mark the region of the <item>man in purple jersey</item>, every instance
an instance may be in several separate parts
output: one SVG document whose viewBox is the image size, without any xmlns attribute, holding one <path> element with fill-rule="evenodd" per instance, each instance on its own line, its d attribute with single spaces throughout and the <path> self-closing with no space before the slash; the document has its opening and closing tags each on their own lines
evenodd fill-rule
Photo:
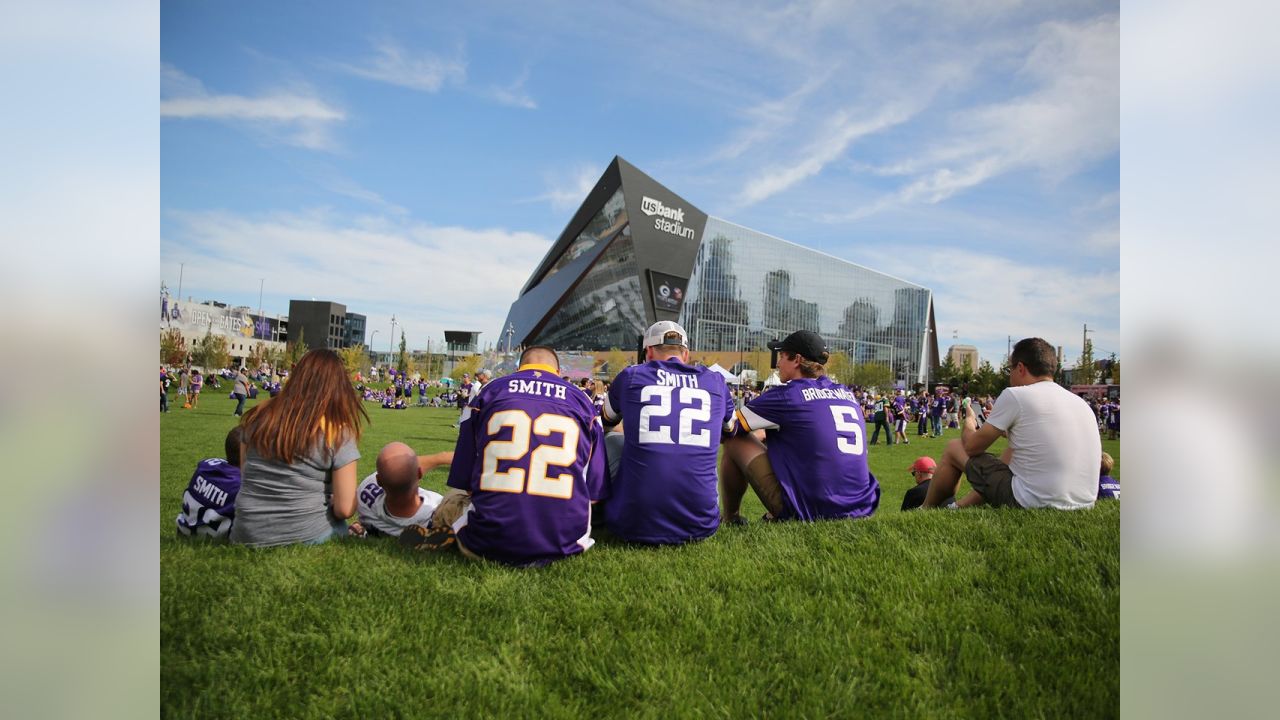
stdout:
<svg viewBox="0 0 1280 720">
<path fill-rule="evenodd" d="M 611 480 L 610 499 L 604 505 L 604 518 L 611 532 L 627 541 L 650 544 L 679 544 L 711 536 L 719 527 L 716 462 L 720 441 L 735 429 L 735 405 L 722 375 L 707 368 L 690 366 L 687 332 L 676 322 L 660 321 L 649 327 L 643 339 L 646 363 L 624 368 L 614 380 L 602 406 L 603 421 L 609 426 L 623 421 L 623 432 L 606 436 Z"/>
<path fill-rule="evenodd" d="M 551 348 L 536 345 L 523 351 L 518 371 L 485 385 L 465 407 L 447 485 L 455 490 L 439 507 L 432 527 L 447 522 L 456 534 L 458 547 L 467 557 L 488 559 L 516 566 L 537 566 L 585 551 L 595 542 L 590 535 L 591 504 L 608 496 L 603 428 L 589 397 L 561 379 L 557 355 Z M 427 533 L 419 526 L 418 534 L 426 541 Z"/>
<path fill-rule="evenodd" d="M 824 375 L 829 354 L 824 340 L 814 332 L 802 330 L 768 346 L 777 352 L 777 371 L 784 384 L 757 397 L 738 411 L 739 434 L 727 442 L 721 468 L 721 495 L 724 521 L 741 524 L 740 504 L 749 483 L 768 511 L 766 519 L 814 520 L 871 516 L 879 504 L 880 488 L 867 465 L 864 417 L 853 392 Z M 767 432 L 764 444 L 750 432 L 762 429 Z"/>
</svg>

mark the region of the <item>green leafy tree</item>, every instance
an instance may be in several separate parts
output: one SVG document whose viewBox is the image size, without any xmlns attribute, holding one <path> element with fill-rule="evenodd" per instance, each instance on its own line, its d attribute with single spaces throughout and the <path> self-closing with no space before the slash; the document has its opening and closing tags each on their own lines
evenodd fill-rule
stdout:
<svg viewBox="0 0 1280 720">
<path fill-rule="evenodd" d="M 297 363 L 309 350 L 304 338 L 304 330 L 300 327 L 297 339 L 288 343 L 284 351 L 281 364 L 286 366 L 291 370 Z"/>
<path fill-rule="evenodd" d="M 355 374 L 362 371 L 367 367 L 368 353 L 367 349 L 361 344 L 357 344 L 339 350 L 338 353 L 343 363 L 349 378 L 354 378 Z"/>
<path fill-rule="evenodd" d="M 407 350 L 407 345 L 405 335 L 402 328 L 397 361 L 397 372 L 404 376 L 408 371 L 409 367 L 409 360 Z"/>
<path fill-rule="evenodd" d="M 197 344 L 193 354 L 194 363 L 209 372 L 226 367 L 230 362 L 230 354 L 226 338 L 220 335 L 213 335 L 211 325 L 205 335 Z"/>
<path fill-rule="evenodd" d="M 937 368 L 935 372 L 935 378 L 937 382 L 944 384 L 953 385 L 959 372 L 959 369 L 950 355 L 947 355 L 942 363 Z"/>
<path fill-rule="evenodd" d="M 983 360 L 977 372 L 974 376 L 970 384 L 970 388 L 973 393 L 980 396 L 991 395 L 996 395 L 998 391 L 995 389 L 998 383 L 999 379 L 996 371 L 987 360 Z"/>
<path fill-rule="evenodd" d="M 1120 384 L 1120 363 L 1115 353 L 1111 353 L 1110 357 L 1111 361 L 1111 382 L 1114 384 Z"/>
<path fill-rule="evenodd" d="M 894 377 L 893 371 L 887 364 L 878 362 L 870 362 L 855 365 L 852 372 L 852 383 L 865 388 L 870 388 L 874 387 L 884 389 L 891 387 Z"/>
<path fill-rule="evenodd" d="M 179 366 L 184 365 L 188 351 L 185 339 L 177 328 L 171 328 L 161 333 L 160 350 L 161 362 L 168 365 Z"/>
<path fill-rule="evenodd" d="M 458 361 L 449 376 L 454 380 L 460 382 L 463 374 L 466 373 L 474 376 L 475 371 L 480 369 L 484 357 L 480 355 L 472 355 Z"/>
<path fill-rule="evenodd" d="M 1073 384 L 1095 384 L 1097 373 L 1093 356 L 1093 348 L 1091 340 L 1086 339 L 1075 371 L 1073 375 Z"/>
<path fill-rule="evenodd" d="M 833 352 L 829 357 L 826 366 L 827 373 L 831 378 L 837 382 L 845 384 L 850 384 L 854 375 L 854 365 L 846 353 L 842 352 Z"/>
</svg>

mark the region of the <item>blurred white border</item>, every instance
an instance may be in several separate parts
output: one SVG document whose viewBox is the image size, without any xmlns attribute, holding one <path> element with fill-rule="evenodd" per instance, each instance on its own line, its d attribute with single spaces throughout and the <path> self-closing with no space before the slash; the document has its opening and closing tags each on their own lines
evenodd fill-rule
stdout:
<svg viewBox="0 0 1280 720">
<path fill-rule="evenodd" d="M 1280 87 L 1275 74 L 1280 47 L 1274 35 L 1280 4 L 1236 1 L 1149 1 L 1124 3 L 1122 15 L 1122 68 L 1121 233 L 1125 464 L 1122 575 L 1122 710 L 1133 716 L 1196 717 L 1207 714 L 1274 715 L 1268 684 L 1277 625 L 1269 618 L 1276 599 L 1275 470 L 1280 333 L 1276 331 L 1278 182 L 1280 154 L 1276 134 Z"/>
<path fill-rule="evenodd" d="M 159 176 L 159 7 L 156 2 L 56 2 L 0 3 L 0 89 L 5 101 L 0 123 L 0 294 L 7 316 L 4 352 L 0 353 L 0 455 L 8 462 L 9 516 L 0 532 L 0 610 L 8 630 L 3 650 L 7 716 L 148 718 L 159 713 L 158 427 L 154 396 L 158 339 L 151 319 L 158 291 Z"/>
</svg>

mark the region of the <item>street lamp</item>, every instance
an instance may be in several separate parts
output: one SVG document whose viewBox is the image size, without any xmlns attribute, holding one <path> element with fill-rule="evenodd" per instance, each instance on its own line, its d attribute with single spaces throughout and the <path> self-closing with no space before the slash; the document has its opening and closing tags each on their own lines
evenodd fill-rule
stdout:
<svg viewBox="0 0 1280 720">
<path fill-rule="evenodd" d="M 393 352 L 394 340 L 394 332 L 396 324 L 396 319 L 393 313 L 391 320 L 391 337 L 389 343 L 389 357 L 388 364 L 390 365 Z"/>
<path fill-rule="evenodd" d="M 369 347 L 372 351 L 374 347 L 374 338 L 379 330 L 375 329 L 371 332 L 370 336 Z M 376 350 L 374 352 L 375 366 L 377 363 Z"/>
</svg>

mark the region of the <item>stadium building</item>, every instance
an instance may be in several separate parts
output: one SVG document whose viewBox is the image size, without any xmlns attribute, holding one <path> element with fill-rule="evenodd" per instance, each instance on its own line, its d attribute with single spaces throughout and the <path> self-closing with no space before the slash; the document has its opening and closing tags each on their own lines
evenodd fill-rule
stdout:
<svg viewBox="0 0 1280 720">
<path fill-rule="evenodd" d="M 676 320 L 689 331 L 692 347 L 699 352 L 741 352 L 759 348 L 798 329 L 811 329 L 827 339 L 829 349 L 846 353 L 855 363 L 876 362 L 891 366 L 899 383 L 925 382 L 939 358 L 931 290 L 704 213 L 621 158 L 616 156 L 513 302 L 505 326 L 519 345 L 544 344 L 563 350 L 592 351 L 635 348 L 644 328 L 657 320 Z"/>
</svg>

